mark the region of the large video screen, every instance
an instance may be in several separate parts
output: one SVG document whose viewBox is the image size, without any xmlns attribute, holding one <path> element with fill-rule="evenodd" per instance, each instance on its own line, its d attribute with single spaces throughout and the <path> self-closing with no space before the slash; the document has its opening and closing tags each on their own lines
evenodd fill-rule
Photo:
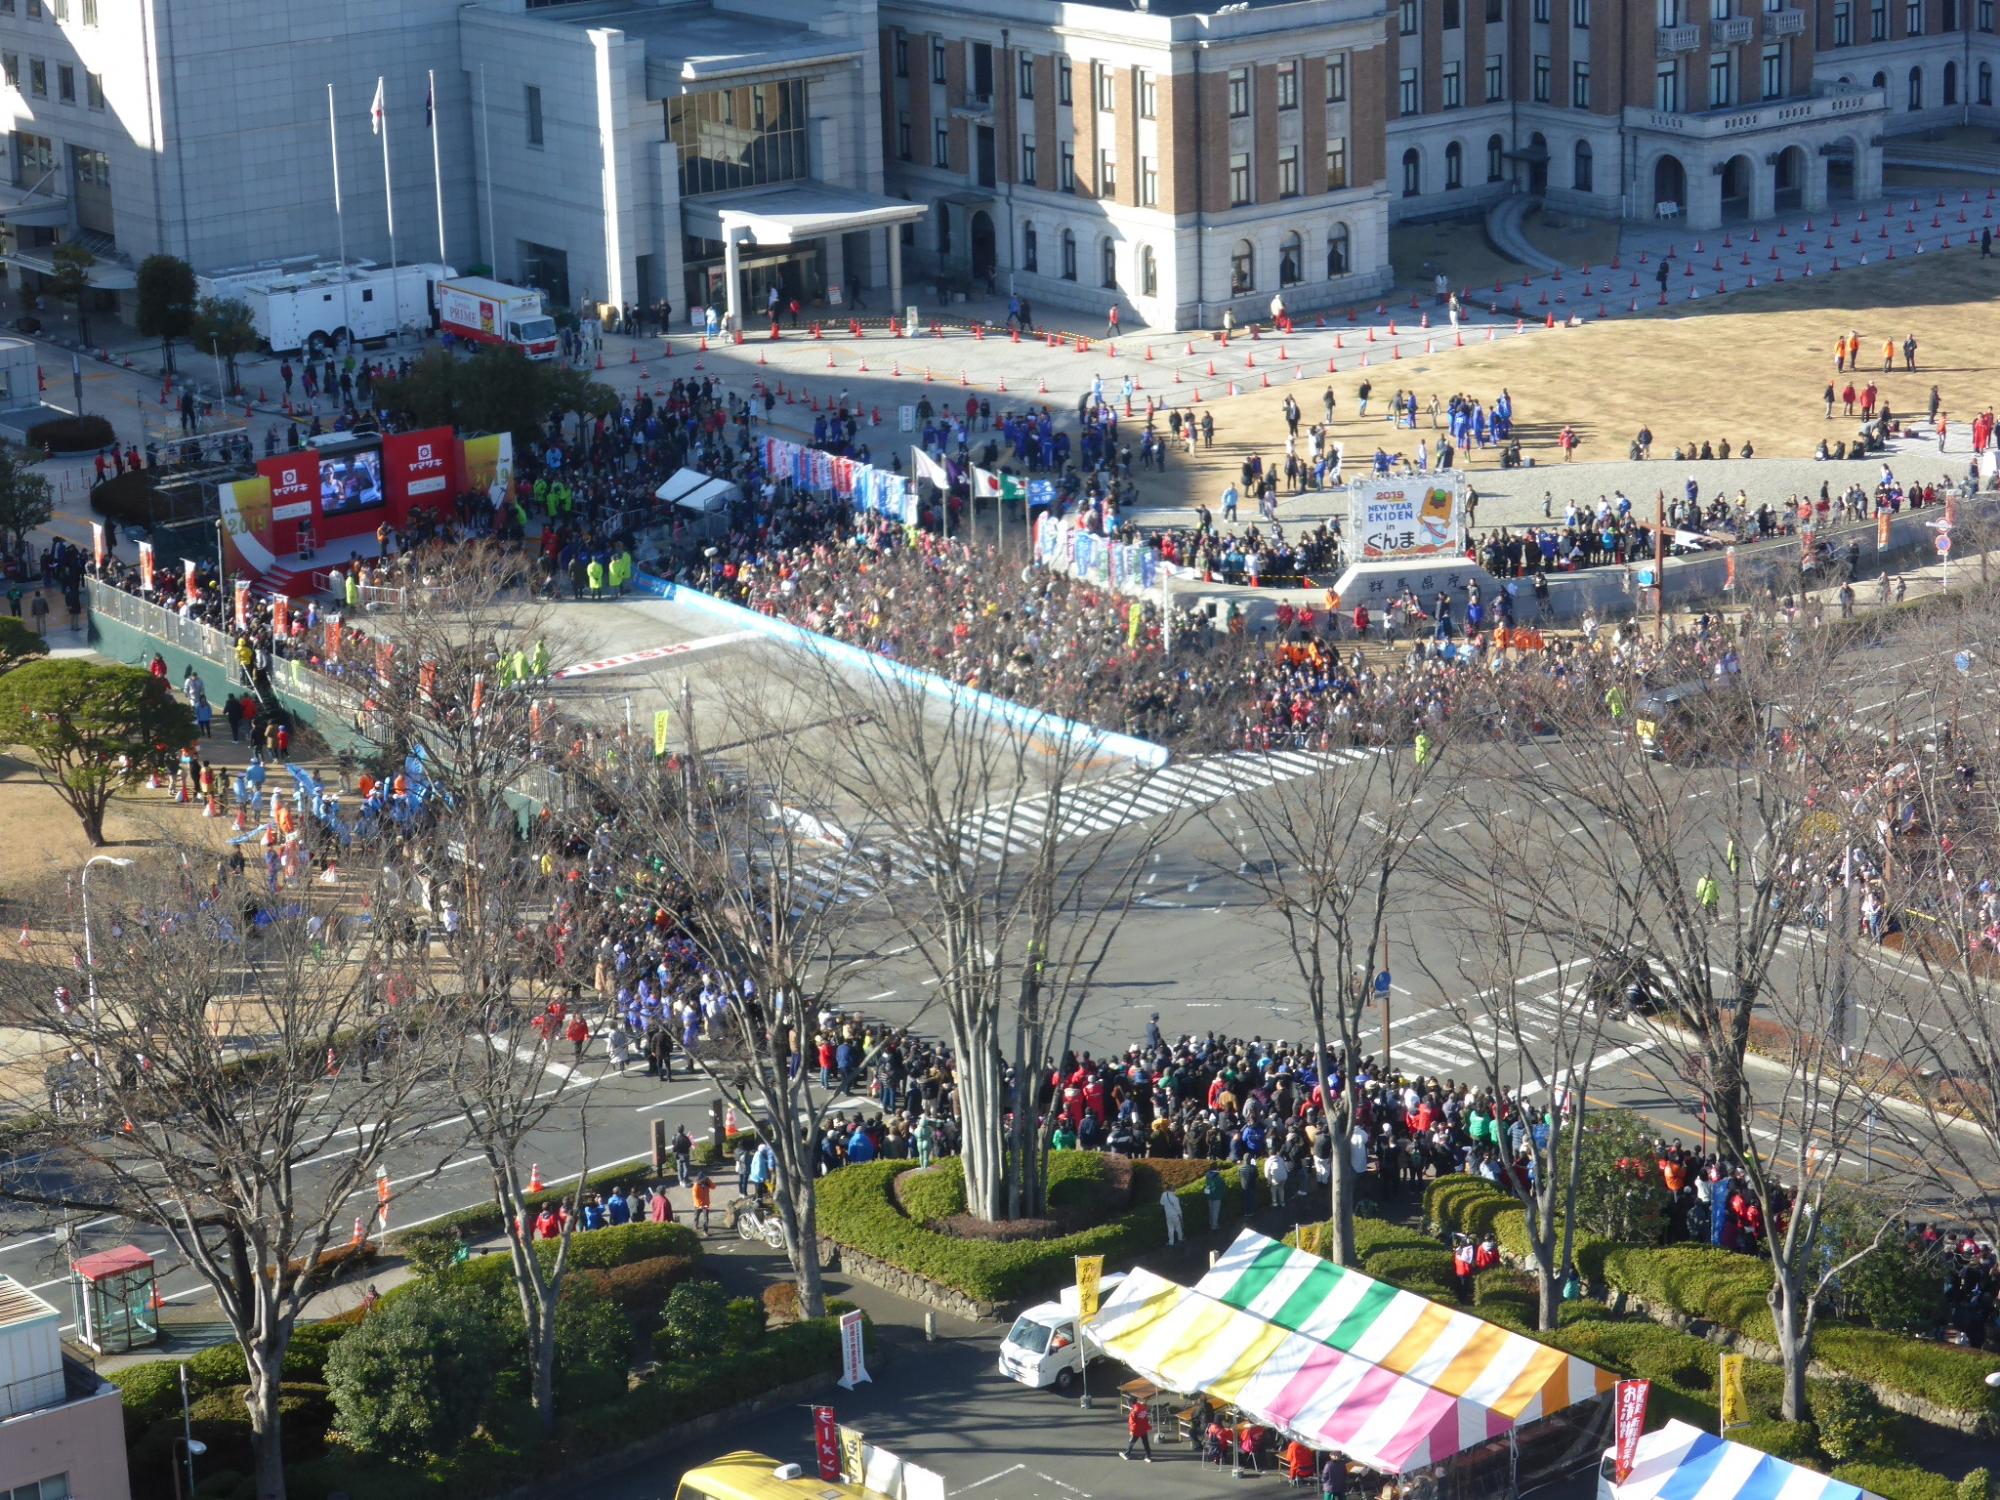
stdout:
<svg viewBox="0 0 2000 1500">
<path fill-rule="evenodd" d="M 380 452 L 371 450 L 334 457 L 323 455 L 320 465 L 322 516 L 333 516 L 375 509 L 385 503 Z"/>
</svg>

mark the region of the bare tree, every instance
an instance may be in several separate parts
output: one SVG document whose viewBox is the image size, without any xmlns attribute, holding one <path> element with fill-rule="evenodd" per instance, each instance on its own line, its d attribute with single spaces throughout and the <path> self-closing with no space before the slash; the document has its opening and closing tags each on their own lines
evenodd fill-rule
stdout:
<svg viewBox="0 0 2000 1500">
<path fill-rule="evenodd" d="M 70 1062 L 60 1080 L 60 1108 L 40 1113 L 29 1146 L 0 1172 L 0 1195 L 23 1202 L 112 1213 L 159 1230 L 212 1292 L 248 1367 L 247 1403 L 259 1500 L 283 1500 L 286 1483 L 278 1396 L 284 1358 L 294 1325 L 360 1196 L 372 1215 L 378 1170 L 432 1118 L 439 1045 L 450 1032 L 421 1004 L 374 1007 L 361 967 L 348 959 L 343 919 L 307 887 L 268 891 L 261 880 L 204 876 L 211 853 L 192 848 L 100 887 L 85 1001 L 69 995 L 83 952 L 0 969 L 5 1007 Z M 362 1038 L 380 1045 L 372 1067 L 357 1066 Z"/>
<path fill-rule="evenodd" d="M 1409 744 L 1386 744 L 1359 761 L 1333 765 L 1319 775 L 1277 782 L 1259 795 L 1230 801 L 1228 818 L 1209 819 L 1235 853 L 1233 871 L 1257 896 L 1261 915 L 1293 962 L 1315 1046 L 1314 1060 L 1327 1130 L 1331 1133 L 1329 1258 L 1354 1265 L 1354 1200 L 1359 1173 L 1350 1154 L 1361 1101 L 1355 1073 L 1363 1058 L 1378 978 L 1386 980 L 1392 927 L 1408 910 L 1399 880 L 1415 866 L 1421 847 L 1451 810 L 1456 799 L 1458 747 L 1441 724 L 1423 722 Z M 1325 1086 L 1328 1065 L 1339 1068 L 1339 1088 L 1329 1093 Z M 1394 1053 L 1386 1028 L 1380 1036 L 1385 1059 Z"/>
</svg>

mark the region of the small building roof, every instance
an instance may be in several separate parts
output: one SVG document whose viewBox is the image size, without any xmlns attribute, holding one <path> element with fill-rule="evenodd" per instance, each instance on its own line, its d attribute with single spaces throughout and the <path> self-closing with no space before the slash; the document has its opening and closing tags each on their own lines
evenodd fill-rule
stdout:
<svg viewBox="0 0 2000 1500">
<path fill-rule="evenodd" d="M 152 1268 L 155 1262 L 153 1256 L 134 1245 L 125 1245 L 79 1258 L 73 1264 L 74 1273 L 87 1280 L 96 1281 L 127 1272 Z"/>
</svg>

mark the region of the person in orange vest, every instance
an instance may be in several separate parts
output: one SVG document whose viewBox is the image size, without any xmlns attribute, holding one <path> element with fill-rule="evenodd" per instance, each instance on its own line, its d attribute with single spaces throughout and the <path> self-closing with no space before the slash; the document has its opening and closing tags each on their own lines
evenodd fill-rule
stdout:
<svg viewBox="0 0 2000 1500">
<path fill-rule="evenodd" d="M 1145 1403 L 1134 1400 L 1128 1413 L 1128 1440 L 1120 1457 L 1129 1461 L 1135 1443 L 1141 1446 L 1145 1462 L 1152 1463 L 1153 1459 L 1150 1446 L 1151 1420 Z"/>
<path fill-rule="evenodd" d="M 697 1174 L 692 1189 L 695 1224 L 699 1232 L 705 1233 L 709 1231 L 713 1188 L 713 1183 L 705 1169 Z"/>
<path fill-rule="evenodd" d="M 1484 1271 L 1498 1264 L 1500 1257 L 1495 1233 L 1489 1230 L 1479 1243 L 1474 1253 L 1473 1265 L 1475 1272 Z"/>
<path fill-rule="evenodd" d="M 573 1045 L 575 1061 L 580 1063 L 590 1038 L 590 1027 L 580 1013 L 570 1016 L 564 1030 L 564 1037 Z"/>
<path fill-rule="evenodd" d="M 1460 1237 L 1453 1249 L 1453 1265 L 1457 1295 L 1461 1303 L 1468 1304 L 1472 1301 L 1472 1282 L 1475 1266 L 1475 1248 L 1469 1237 Z"/>
</svg>

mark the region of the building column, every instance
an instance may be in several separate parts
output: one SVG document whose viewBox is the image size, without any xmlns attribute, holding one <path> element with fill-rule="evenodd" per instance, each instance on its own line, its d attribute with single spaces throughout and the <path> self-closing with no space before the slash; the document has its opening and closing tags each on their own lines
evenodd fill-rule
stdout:
<svg viewBox="0 0 2000 1500">
<path fill-rule="evenodd" d="M 1775 190 L 1776 166 L 1765 158 L 1769 153 L 1758 151 L 1749 154 L 1750 165 L 1749 218 L 1753 223 L 1775 217 Z"/>
<path fill-rule="evenodd" d="M 740 282 L 740 255 L 735 230 L 725 229 L 724 237 L 725 263 L 725 332 L 732 334 L 742 327 L 739 312 Z"/>
<path fill-rule="evenodd" d="M 902 317 L 903 297 L 902 264 L 900 226 L 891 224 L 887 229 L 888 241 L 888 287 L 891 317 L 898 318 Z"/>
<path fill-rule="evenodd" d="M 845 270 L 845 232 L 836 231 L 824 237 L 824 257 L 825 279 L 827 287 L 838 285 L 842 290 L 842 307 L 852 306 L 852 288 L 848 286 Z"/>
<path fill-rule="evenodd" d="M 1824 209 L 1828 201 L 1828 175 L 1827 158 L 1819 154 L 1818 146 L 1806 147 L 1807 169 L 1803 186 L 1801 204 L 1804 211 L 1814 213 Z"/>
</svg>

